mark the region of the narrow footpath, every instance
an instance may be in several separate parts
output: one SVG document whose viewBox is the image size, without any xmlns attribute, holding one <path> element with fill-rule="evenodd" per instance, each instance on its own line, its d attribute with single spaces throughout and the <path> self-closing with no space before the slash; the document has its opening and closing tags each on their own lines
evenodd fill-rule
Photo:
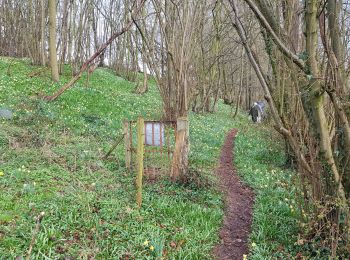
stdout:
<svg viewBox="0 0 350 260">
<path fill-rule="evenodd" d="M 216 173 L 220 181 L 220 190 L 224 193 L 225 199 L 225 213 L 222 227 L 219 234 L 221 241 L 214 249 L 213 253 L 216 259 L 222 260 L 243 259 L 243 255 L 248 255 L 248 237 L 250 232 L 252 219 L 252 207 L 254 203 L 254 194 L 252 189 L 241 183 L 239 178 L 236 174 L 233 164 L 233 151 L 234 139 L 237 133 L 235 128 L 228 133 L 224 144 L 222 148 L 219 164 Z"/>
</svg>

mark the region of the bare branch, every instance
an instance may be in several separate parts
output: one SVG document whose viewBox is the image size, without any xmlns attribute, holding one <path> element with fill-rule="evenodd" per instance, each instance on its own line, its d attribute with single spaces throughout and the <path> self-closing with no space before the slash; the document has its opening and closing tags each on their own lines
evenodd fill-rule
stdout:
<svg viewBox="0 0 350 260">
<path fill-rule="evenodd" d="M 269 23 L 265 18 L 263 14 L 262 14 L 257 6 L 250 0 L 244 0 L 249 6 L 253 11 L 258 19 L 260 20 L 262 25 L 268 32 L 272 37 L 273 40 L 283 54 L 294 62 L 301 70 L 305 71 L 305 64 L 303 60 L 301 59 L 296 55 L 289 49 L 286 46 L 282 41 L 277 35 Z M 230 0 L 230 3 L 232 3 L 232 0 Z"/>
</svg>

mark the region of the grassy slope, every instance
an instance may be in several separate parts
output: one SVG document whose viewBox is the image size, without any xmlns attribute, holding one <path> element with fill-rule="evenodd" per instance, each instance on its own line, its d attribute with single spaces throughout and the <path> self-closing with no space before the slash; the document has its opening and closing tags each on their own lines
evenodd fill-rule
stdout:
<svg viewBox="0 0 350 260">
<path fill-rule="evenodd" d="M 101 259 L 131 256 L 137 259 L 151 259 L 166 253 L 167 257 L 179 259 L 211 259 L 211 248 L 218 240 L 217 232 L 222 218 L 222 203 L 220 195 L 212 188 L 199 188 L 195 186 L 181 186 L 164 181 L 157 184 L 145 186 L 143 205 L 141 211 L 135 208 L 133 177 L 124 171 L 122 147 L 118 147 L 109 161 L 103 161 L 99 159 L 110 146 L 120 129 L 123 118 L 136 119 L 140 114 L 149 119 L 160 118 L 161 102 L 155 87 L 143 96 L 132 94 L 133 85 L 107 70 L 97 70 L 92 76 L 89 87 L 85 87 L 84 78 L 57 101 L 50 103 L 40 101 L 35 94 L 58 88 L 50 85 L 48 70 L 34 77 L 28 77 L 28 73 L 41 70 L 16 59 L 11 67 L 11 76 L 6 73 L 11 60 L 0 57 L 0 107 L 11 107 L 16 113 L 13 121 L 0 121 L 0 172 L 4 173 L 0 179 L 0 257 L 11 257 L 24 255 L 30 242 L 32 229 L 35 225 L 34 217 L 42 211 L 46 213 L 33 252 L 36 257 L 74 256 L 81 258 L 96 257 Z M 242 177 L 257 190 L 257 202 L 255 212 L 254 230 L 252 236 L 253 254 L 252 258 L 259 259 L 272 255 L 281 243 L 284 249 L 292 241 L 295 221 L 293 214 L 283 198 L 292 194 L 283 188 L 289 180 L 289 174 L 279 168 L 282 161 L 278 147 L 266 138 L 269 128 L 257 134 L 261 128 L 251 128 L 245 116 L 241 115 L 234 121 L 229 117 L 229 107 L 220 104 L 218 114 L 191 115 L 190 121 L 191 151 L 191 165 L 203 176 L 212 176 L 226 132 L 234 126 L 240 129 L 236 144 L 236 163 Z M 69 79 L 66 74 L 61 83 Z M 267 159 L 260 155 L 268 153 Z M 259 140 L 252 140 L 258 134 Z M 198 173 L 193 178 L 199 180 Z"/>
</svg>

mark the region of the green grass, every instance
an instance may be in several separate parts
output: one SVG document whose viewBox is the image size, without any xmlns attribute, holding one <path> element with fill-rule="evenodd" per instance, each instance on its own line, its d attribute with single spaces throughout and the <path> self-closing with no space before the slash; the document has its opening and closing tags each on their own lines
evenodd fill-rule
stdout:
<svg viewBox="0 0 350 260">
<path fill-rule="evenodd" d="M 294 184 L 297 180 L 296 172 L 284 168 L 285 159 L 282 151 L 282 144 L 279 136 L 268 126 L 260 126 L 244 127 L 236 138 L 235 147 L 235 164 L 239 174 L 244 181 L 254 189 L 256 195 L 254 208 L 252 232 L 250 236 L 250 247 L 251 251 L 249 259 L 289 259 L 294 258 L 301 249 L 297 244 L 300 220 L 299 222 L 300 211 L 298 213 L 298 195 Z"/>
<path fill-rule="evenodd" d="M 37 97 L 42 93 L 52 93 L 69 79 L 69 67 L 58 84 L 52 84 L 48 69 L 33 77 L 27 75 L 42 68 L 30 66 L 26 61 L 0 58 L 0 107 L 10 107 L 14 112 L 14 120 L 0 120 L 0 170 L 3 174 L 0 179 L 0 259 L 13 258 L 26 255 L 35 224 L 34 218 L 43 210 L 45 214 L 33 251 L 32 259 L 75 257 L 81 259 L 92 257 L 99 259 L 117 259 L 129 256 L 136 259 L 154 259 L 162 256 L 169 259 L 212 259 L 211 250 L 219 240 L 218 233 L 223 215 L 222 197 L 215 189 L 215 178 L 213 174 L 226 133 L 233 127 L 240 129 L 236 142 L 236 163 L 241 177 L 256 190 L 257 197 L 254 212 L 254 221 L 251 242 L 256 244 L 252 252 L 252 259 L 264 259 L 277 254 L 276 250 L 281 244 L 284 251 L 292 252 L 296 236 L 296 218 L 285 199 L 293 197 L 294 191 L 283 187 L 289 185 L 291 172 L 281 169 L 283 158 L 280 147 L 269 140 L 269 129 L 251 125 L 245 114 L 240 114 L 234 121 L 230 116 L 230 108 L 220 102 L 217 114 L 190 114 L 191 170 L 193 185 L 181 185 L 169 182 L 166 178 L 154 184 L 145 184 L 142 209 L 138 210 L 135 203 L 134 175 L 127 173 L 124 166 L 123 147 L 119 146 L 108 160 L 100 159 L 110 147 L 122 128 L 122 121 L 126 119 L 135 120 L 139 115 L 149 119 L 160 118 L 162 110 L 160 97 L 155 86 L 151 84 L 150 91 L 143 95 L 133 94 L 134 85 L 106 69 L 98 69 L 91 77 L 89 87 L 85 86 L 84 77 L 56 101 L 47 103 Z"/>
</svg>

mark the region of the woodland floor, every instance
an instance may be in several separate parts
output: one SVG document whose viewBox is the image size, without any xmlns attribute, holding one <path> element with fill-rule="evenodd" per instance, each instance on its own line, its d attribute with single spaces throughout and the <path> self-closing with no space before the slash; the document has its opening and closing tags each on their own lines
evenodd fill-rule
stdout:
<svg viewBox="0 0 350 260">
<path fill-rule="evenodd" d="M 222 149 L 219 164 L 216 172 L 220 180 L 220 189 L 225 195 L 225 212 L 223 224 L 219 234 L 221 241 L 214 249 L 214 254 L 217 259 L 242 259 L 244 255 L 248 255 L 248 238 L 250 233 L 252 220 L 252 208 L 254 201 L 254 194 L 252 189 L 241 183 L 239 178 L 236 174 L 233 164 L 233 152 L 234 139 L 237 133 L 237 129 L 233 129 L 228 134 Z"/>
<path fill-rule="evenodd" d="M 300 217 L 296 174 L 285 167 L 284 143 L 267 122 L 259 125 L 251 123 L 245 111 L 239 110 L 236 117 L 232 118 L 232 108 L 220 101 L 216 113 L 190 113 L 190 140 L 191 146 L 189 183 L 183 184 L 170 182 L 165 176 L 157 181 L 156 185 L 145 182 L 143 193 L 143 207 L 138 209 L 135 203 L 134 175 L 126 171 L 124 161 L 124 147 L 119 145 L 105 161 L 101 159 L 121 132 L 124 119 L 135 120 L 140 116 L 148 120 L 160 118 L 162 113 L 162 101 L 154 80 L 150 79 L 149 91 L 142 95 L 134 93 L 135 84 L 115 75 L 111 69 L 99 68 L 92 74 L 88 85 L 85 73 L 75 85 L 55 102 L 43 102 L 36 93 L 51 93 L 71 79 L 71 69 L 67 65 L 58 85 L 52 85 L 50 71 L 30 64 L 28 60 L 0 57 L 0 107 L 10 109 L 14 114 L 13 120 L 0 120 L 0 192 L 0 211 L 0 259 L 25 259 L 35 226 L 34 219 L 42 212 L 46 212 L 37 235 L 31 258 L 39 259 L 176 259 L 240 259 L 249 251 L 249 260 L 272 259 L 292 259 L 301 252 L 308 257 L 309 245 L 298 245 L 298 235 L 301 226 Z M 237 176 L 254 190 L 254 209 L 251 214 L 253 199 L 251 190 L 243 186 Z M 321 259 L 322 252 L 315 251 L 316 259 Z M 220 179 L 222 183 L 218 191 L 217 183 Z"/>
</svg>

